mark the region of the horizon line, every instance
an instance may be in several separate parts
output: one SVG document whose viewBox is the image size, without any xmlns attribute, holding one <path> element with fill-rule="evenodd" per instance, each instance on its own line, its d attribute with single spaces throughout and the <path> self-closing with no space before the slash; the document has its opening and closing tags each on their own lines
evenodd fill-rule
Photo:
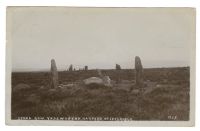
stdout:
<svg viewBox="0 0 200 131">
<path fill-rule="evenodd" d="M 32 70 L 34 69 L 24 70 L 13 70 L 10 72 L 48 72 L 51 70 L 49 69 L 48 69 L 44 68 L 46 69 Z M 172 66 L 166 67 L 162 66 L 164 67 L 143 67 L 143 69 L 149 69 L 164 68 L 187 68 L 191 66 Z M 90 70 L 99 70 L 97 69 L 102 70 L 117 70 L 114 68 L 90 68 L 89 70 L 88 68 L 88 72 Z M 133 70 L 136 68 L 123 68 L 120 70 L 129 70 L 133 69 Z M 65 71 L 69 71 L 65 69 L 59 69 L 56 71 L 60 72 Z M 84 70 L 82 67 L 81 70 L 77 69 L 74 71 L 84 71 Z"/>
</svg>

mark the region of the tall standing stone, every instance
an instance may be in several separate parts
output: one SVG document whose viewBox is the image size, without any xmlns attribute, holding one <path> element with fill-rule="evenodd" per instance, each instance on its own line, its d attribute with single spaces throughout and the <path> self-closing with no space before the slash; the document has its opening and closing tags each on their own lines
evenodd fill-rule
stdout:
<svg viewBox="0 0 200 131">
<path fill-rule="evenodd" d="M 136 81 L 136 85 L 140 87 L 144 86 L 143 85 L 143 68 L 140 57 L 138 56 L 136 56 L 135 59 L 135 67 L 136 75 L 135 73 Z"/>
<path fill-rule="evenodd" d="M 116 70 L 116 83 L 120 83 L 121 81 L 121 72 L 122 74 L 121 70 L 121 66 L 118 64 L 117 63 L 115 68 Z"/>
<path fill-rule="evenodd" d="M 55 60 L 53 58 L 51 61 L 51 88 L 57 88 L 58 86 L 58 74 Z"/>
</svg>

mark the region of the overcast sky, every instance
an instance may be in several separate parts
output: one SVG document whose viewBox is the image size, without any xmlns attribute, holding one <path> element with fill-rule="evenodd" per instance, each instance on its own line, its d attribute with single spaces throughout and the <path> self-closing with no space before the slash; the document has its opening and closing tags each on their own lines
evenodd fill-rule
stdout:
<svg viewBox="0 0 200 131">
<path fill-rule="evenodd" d="M 87 65 L 91 68 L 114 68 L 116 64 L 120 64 L 122 68 L 134 68 L 134 60 L 135 56 L 140 56 L 144 67 L 164 67 L 189 66 L 189 62 L 190 54 L 189 49 L 193 37 L 192 34 L 194 31 L 194 11 L 190 8 L 82 8 L 46 7 L 34 8 L 17 7 L 8 9 L 8 32 L 11 32 L 7 43 L 12 45 L 12 69 L 15 71 L 35 70 L 50 69 L 50 60 L 54 57 L 58 69 L 62 70 L 73 64 L 77 69 Z"/>
</svg>

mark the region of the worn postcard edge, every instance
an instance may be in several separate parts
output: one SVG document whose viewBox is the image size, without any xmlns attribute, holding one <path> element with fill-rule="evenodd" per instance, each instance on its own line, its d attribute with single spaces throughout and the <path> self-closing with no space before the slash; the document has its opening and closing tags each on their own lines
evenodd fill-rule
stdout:
<svg viewBox="0 0 200 131">
<path fill-rule="evenodd" d="M 19 7 L 7 7 L 6 14 L 6 78 L 5 101 L 5 121 L 6 125 L 28 126 L 33 125 L 41 125 L 46 126 L 44 125 L 53 126 L 104 126 L 184 126 L 195 126 L 195 91 L 196 61 L 196 30 L 196 12 L 195 8 L 190 8 L 192 12 L 193 18 L 194 27 L 192 34 L 190 48 L 190 114 L 189 121 L 71 121 L 51 120 L 11 120 L 11 81 L 12 61 L 12 42 L 10 29 L 12 20 L 11 17 L 12 13 L 10 9 L 13 8 L 21 8 Z M 53 8 L 60 8 L 58 7 L 50 7 Z M 69 7 L 72 8 L 79 8 L 77 7 Z M 178 7 L 176 8 L 180 8 L 182 7 Z M 38 7 L 33 7 L 36 8 Z M 83 8 L 85 7 L 80 7 Z M 97 8 L 99 7 L 94 7 Z M 105 8 L 107 7 L 102 7 Z M 131 8 L 133 7 L 128 7 Z M 167 8 L 169 7 L 164 7 Z"/>
</svg>

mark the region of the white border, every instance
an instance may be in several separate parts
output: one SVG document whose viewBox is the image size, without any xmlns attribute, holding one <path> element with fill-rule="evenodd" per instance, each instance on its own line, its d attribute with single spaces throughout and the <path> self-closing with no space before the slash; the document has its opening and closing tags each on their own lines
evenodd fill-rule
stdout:
<svg viewBox="0 0 200 131">
<path fill-rule="evenodd" d="M 4 1 L 0 1 L 0 17 L 1 17 L 3 21 L 1 25 L 0 29 L 4 29 L 4 31 L 1 31 L 0 37 L 1 43 L 0 47 L 1 59 L 0 69 L 1 75 L 0 79 L 1 81 L 1 87 L 5 87 L 5 60 L 5 10 L 6 6 L 56 6 L 94 6 L 108 7 L 110 6 L 115 7 L 119 6 L 128 7 L 134 6 L 132 7 L 196 7 L 198 11 L 200 4 L 199 0 L 175 0 L 171 1 L 161 0 L 139 0 L 135 1 L 131 0 L 126 0 L 126 3 L 122 0 L 72 0 L 58 0 L 60 1 L 54 0 L 56 1 L 48 0 L 36 0 L 32 1 L 22 0 L 7 0 L 6 2 Z M 2 97 L 1 101 L 4 105 L 5 92 L 3 90 L 0 95 Z M 4 109 L 1 108 L 1 116 L 4 116 Z M 197 78 L 199 78 L 199 72 L 198 67 L 196 71 L 197 73 Z M 198 24 L 199 18 L 199 14 L 197 11 L 197 22 Z M 198 36 L 199 29 L 198 25 L 197 26 L 197 33 L 196 35 Z M 199 102 L 197 105 L 197 110 L 199 110 Z M 197 62 L 197 68 L 199 64 L 199 63 L 198 59 Z M 197 81 L 197 88 L 199 84 L 199 81 Z M 196 100 L 200 99 L 198 95 Z M 199 54 L 197 51 L 197 56 L 198 58 Z M 199 116 L 199 113 L 197 113 L 196 116 Z M 197 89 L 197 93 L 199 91 L 198 87 Z M 197 42 L 198 44 L 198 38 L 197 36 Z M 197 44 L 197 50 L 199 49 Z M 150 126 L 155 126 L 151 124 Z M 33 124 L 34 123 L 30 124 L 33 125 Z"/>
</svg>

